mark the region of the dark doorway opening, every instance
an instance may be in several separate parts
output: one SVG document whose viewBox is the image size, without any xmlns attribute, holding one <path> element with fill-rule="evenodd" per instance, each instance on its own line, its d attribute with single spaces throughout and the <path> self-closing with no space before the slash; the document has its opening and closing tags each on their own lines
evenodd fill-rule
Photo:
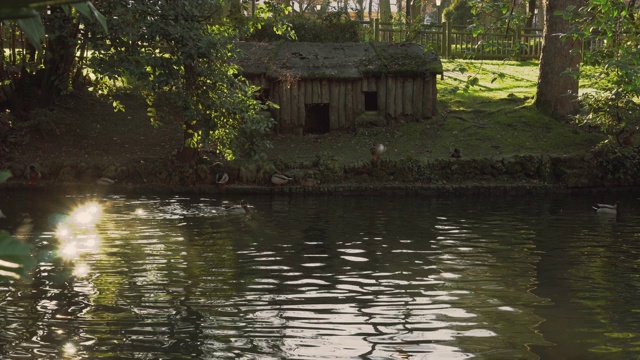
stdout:
<svg viewBox="0 0 640 360">
<path fill-rule="evenodd" d="M 330 132 L 330 120 L 329 103 L 317 103 L 315 104 L 305 104 L 305 118 L 304 133 L 315 134 L 324 134 Z"/>
<path fill-rule="evenodd" d="M 364 94 L 365 111 L 378 111 L 378 105 L 377 92 L 375 91 L 365 91 Z"/>
</svg>

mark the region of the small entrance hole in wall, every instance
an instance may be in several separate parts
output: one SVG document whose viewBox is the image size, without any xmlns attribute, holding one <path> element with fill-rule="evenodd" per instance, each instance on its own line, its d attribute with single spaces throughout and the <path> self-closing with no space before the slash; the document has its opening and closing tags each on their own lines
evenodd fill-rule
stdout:
<svg viewBox="0 0 640 360">
<path fill-rule="evenodd" d="M 317 103 L 315 104 L 305 104 L 305 115 L 304 134 L 324 134 L 330 132 L 330 120 L 329 103 Z"/>
<path fill-rule="evenodd" d="M 365 111 L 378 111 L 378 107 L 377 92 L 373 91 L 365 91 L 364 93 L 364 97 Z"/>
</svg>

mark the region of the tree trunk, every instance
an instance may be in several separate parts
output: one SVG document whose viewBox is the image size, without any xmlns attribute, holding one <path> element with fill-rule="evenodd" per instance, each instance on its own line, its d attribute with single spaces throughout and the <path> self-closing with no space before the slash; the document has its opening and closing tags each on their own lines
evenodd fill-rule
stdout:
<svg viewBox="0 0 640 360">
<path fill-rule="evenodd" d="M 568 74 L 564 74 L 568 70 L 578 70 L 581 60 L 581 56 L 571 54 L 572 49 L 581 50 L 581 42 L 571 39 L 562 40 L 558 34 L 567 32 L 571 24 L 560 16 L 554 15 L 554 11 L 563 10 L 570 5 L 581 6 L 582 0 L 544 0 L 545 16 L 542 47 L 541 51 L 539 75 L 536 95 L 535 106 L 542 112 L 558 120 L 565 120 L 579 112 L 579 104 L 577 100 L 579 86 L 578 79 Z"/>
<path fill-rule="evenodd" d="M 68 90 L 73 72 L 78 36 L 79 24 L 73 21 L 72 15 L 67 14 L 60 7 L 51 7 L 49 17 L 50 21 L 47 31 L 49 35 L 46 46 L 46 54 L 42 82 L 42 95 L 43 105 L 52 105 L 59 95 Z"/>
<path fill-rule="evenodd" d="M 529 29 L 533 27 L 533 22 L 535 13 L 536 5 L 538 0 L 528 0 L 527 3 L 527 17 L 525 23 L 525 28 Z"/>
</svg>

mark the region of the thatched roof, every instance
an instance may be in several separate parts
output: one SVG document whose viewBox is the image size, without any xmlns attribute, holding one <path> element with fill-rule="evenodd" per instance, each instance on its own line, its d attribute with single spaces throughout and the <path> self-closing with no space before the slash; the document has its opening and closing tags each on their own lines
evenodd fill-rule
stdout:
<svg viewBox="0 0 640 360">
<path fill-rule="evenodd" d="M 442 64 L 436 52 L 425 52 L 421 45 L 410 43 L 403 43 L 393 44 L 376 42 L 360 43 L 318 43 L 296 42 L 260 43 L 241 42 L 238 45 L 242 53 L 237 63 L 243 68 L 243 74 L 247 76 L 263 75 L 269 78 L 277 79 L 288 78 L 314 79 L 318 78 L 327 79 L 357 79 L 369 75 L 379 75 L 423 76 L 430 73 L 442 74 Z"/>
</svg>

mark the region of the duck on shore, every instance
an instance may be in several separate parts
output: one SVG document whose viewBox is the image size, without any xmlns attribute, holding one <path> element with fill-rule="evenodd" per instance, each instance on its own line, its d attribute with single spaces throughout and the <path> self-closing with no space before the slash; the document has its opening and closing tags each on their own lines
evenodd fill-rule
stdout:
<svg viewBox="0 0 640 360">
<path fill-rule="evenodd" d="M 279 186 L 286 184 L 294 179 L 283 174 L 275 173 L 271 175 L 271 181 L 274 185 Z"/>
<path fill-rule="evenodd" d="M 102 185 L 104 186 L 113 185 L 115 182 L 116 181 L 107 177 L 102 177 L 98 179 L 97 178 L 96 183 L 98 185 Z"/>
<path fill-rule="evenodd" d="M 216 175 L 216 184 L 220 187 L 224 187 L 227 183 L 229 180 L 229 175 L 225 172 L 218 172 Z"/>
<path fill-rule="evenodd" d="M 27 181 L 28 185 L 33 186 L 37 185 L 40 181 L 42 177 L 41 173 L 36 169 L 35 165 L 31 164 L 28 169 L 27 175 Z"/>
<path fill-rule="evenodd" d="M 382 155 L 386 150 L 386 149 L 383 144 L 375 144 L 369 149 L 372 156 L 372 161 L 378 162 L 377 161 L 381 160 Z"/>
</svg>

